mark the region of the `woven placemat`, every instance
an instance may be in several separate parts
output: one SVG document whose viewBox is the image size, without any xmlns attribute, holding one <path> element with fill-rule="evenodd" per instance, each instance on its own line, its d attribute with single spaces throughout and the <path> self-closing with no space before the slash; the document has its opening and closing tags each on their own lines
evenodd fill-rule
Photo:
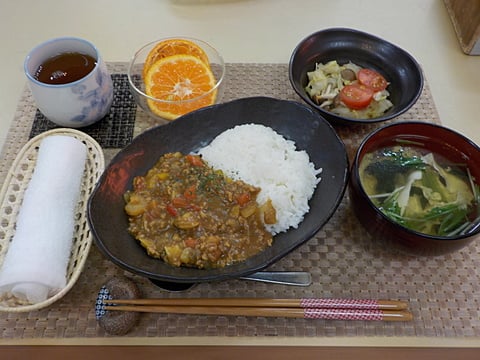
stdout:
<svg viewBox="0 0 480 360">
<path fill-rule="evenodd" d="M 312 239 L 272 266 L 271 270 L 311 271 L 313 283 L 310 287 L 295 287 L 238 280 L 199 284 L 184 292 L 169 292 L 152 285 L 148 280 L 126 273 L 104 258 L 94 246 L 91 250 L 84 271 L 71 291 L 59 301 L 48 308 L 28 313 L 0 313 L 0 330 L 2 338 L 68 338 L 77 337 L 94 338 L 110 336 L 97 326 L 94 310 L 94 302 L 100 287 L 112 276 L 121 274 L 130 276 L 137 282 L 145 297 L 261 297 L 284 298 L 321 297 L 408 300 L 415 319 L 410 322 L 381 322 L 312 320 L 277 318 L 143 314 L 138 325 L 126 337 L 217 336 L 285 336 L 290 337 L 377 336 L 480 337 L 480 271 L 480 245 L 474 244 L 453 254 L 432 258 L 412 257 L 390 252 L 380 244 L 374 243 L 357 221 L 350 208 L 347 194 L 333 217 Z M 287 64 L 227 64 L 227 86 L 223 100 L 259 95 L 301 101 L 289 85 Z M 4 146 L 0 168 L 0 179 L 3 179 L 20 146 L 28 140 L 37 111 L 27 87 L 20 99 L 17 112 Z M 393 121 L 416 120 L 440 123 L 427 82 L 420 99 L 412 109 Z M 378 125 L 353 127 L 337 127 L 351 157 L 361 140 Z M 139 109 L 136 114 L 134 136 L 155 124 Z M 127 65 L 123 63 L 109 63 L 112 74 L 123 74 Z M 105 149 L 107 159 L 119 149 Z"/>
<path fill-rule="evenodd" d="M 96 123 L 82 129 L 83 132 L 95 138 L 102 148 L 122 148 L 129 144 L 133 138 L 133 132 L 135 123 L 136 105 L 135 101 L 129 90 L 128 79 L 126 74 L 112 74 L 112 81 L 114 86 L 112 106 L 103 119 Z M 30 134 L 30 139 L 45 131 L 60 127 L 50 121 L 37 109 Z"/>
</svg>

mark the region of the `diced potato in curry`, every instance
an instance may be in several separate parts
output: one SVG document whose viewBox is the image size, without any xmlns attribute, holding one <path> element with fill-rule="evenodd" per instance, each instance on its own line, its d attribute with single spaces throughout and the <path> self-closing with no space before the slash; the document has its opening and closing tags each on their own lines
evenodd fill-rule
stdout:
<svg viewBox="0 0 480 360">
<path fill-rule="evenodd" d="M 150 256 L 157 257 L 174 266 L 186 266 L 200 268 L 220 268 L 244 260 L 262 251 L 272 243 L 272 236 L 265 228 L 265 224 L 274 224 L 276 220 L 276 212 L 270 200 L 259 206 L 256 200 L 260 189 L 240 181 L 236 181 L 227 177 L 220 171 L 211 168 L 199 156 L 170 153 L 162 156 L 146 175 L 135 178 L 133 182 L 133 189 L 125 194 L 125 210 L 129 218 L 129 231 L 147 251 Z"/>
</svg>

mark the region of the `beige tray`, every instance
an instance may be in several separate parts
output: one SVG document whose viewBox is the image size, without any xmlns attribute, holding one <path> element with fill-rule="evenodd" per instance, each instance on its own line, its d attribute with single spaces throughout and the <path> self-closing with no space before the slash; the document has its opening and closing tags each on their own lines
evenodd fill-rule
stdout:
<svg viewBox="0 0 480 360">
<path fill-rule="evenodd" d="M 40 143 L 45 138 L 51 135 L 65 135 L 77 138 L 87 146 L 87 160 L 81 186 L 80 198 L 76 210 L 75 216 L 76 220 L 70 260 L 67 269 L 67 284 L 63 289 L 43 302 L 35 304 L 26 304 L 12 297 L 0 299 L 0 311 L 7 312 L 25 312 L 41 309 L 50 305 L 65 295 L 75 284 L 83 269 L 92 243 L 92 237 L 87 222 L 86 210 L 88 198 L 104 168 L 104 158 L 102 149 L 94 139 L 80 131 L 72 129 L 55 129 L 43 133 L 33 138 L 25 144 L 18 154 L 5 179 L 0 194 L 0 269 L 15 232 L 16 219 L 23 200 L 24 193 L 28 186 L 35 167 Z"/>
</svg>

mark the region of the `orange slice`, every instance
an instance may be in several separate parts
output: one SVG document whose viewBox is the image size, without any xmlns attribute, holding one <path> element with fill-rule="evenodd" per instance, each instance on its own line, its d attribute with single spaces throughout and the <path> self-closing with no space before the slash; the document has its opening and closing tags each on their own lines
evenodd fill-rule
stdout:
<svg viewBox="0 0 480 360">
<path fill-rule="evenodd" d="M 180 54 L 159 59 L 155 63 L 151 65 L 145 77 L 145 87 L 147 95 L 162 101 L 147 100 L 149 106 L 152 111 L 159 116 L 168 120 L 173 120 L 182 115 L 205 106 L 211 105 L 215 103 L 217 91 L 211 91 L 215 86 L 216 82 L 215 78 L 209 66 L 195 56 L 191 55 Z"/>
<path fill-rule="evenodd" d="M 183 39 L 168 39 L 158 43 L 148 54 L 144 64 L 143 72 L 144 78 L 150 67 L 157 61 L 162 58 L 174 55 L 183 54 L 192 55 L 197 57 L 202 60 L 205 64 L 209 64 L 208 56 L 207 55 L 202 48 L 195 43 L 189 40 Z"/>
</svg>

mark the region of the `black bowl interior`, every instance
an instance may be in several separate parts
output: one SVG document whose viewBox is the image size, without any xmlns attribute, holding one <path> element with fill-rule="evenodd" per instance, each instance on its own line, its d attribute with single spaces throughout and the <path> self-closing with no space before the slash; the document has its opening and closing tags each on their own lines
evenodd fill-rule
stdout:
<svg viewBox="0 0 480 360">
<path fill-rule="evenodd" d="M 401 48 L 385 40 L 367 33 L 352 29 L 338 28 L 333 28 L 314 33 L 302 40 L 292 53 L 289 66 L 289 78 L 294 89 L 305 102 L 316 109 L 328 120 L 339 124 L 386 121 L 405 112 L 416 102 L 422 91 L 424 82 L 421 68 L 413 57 Z M 322 109 L 312 101 L 304 89 L 308 82 L 307 72 L 315 70 L 315 63 L 324 63 L 335 60 L 342 65 L 350 61 L 360 66 L 373 69 L 381 73 L 390 83 L 387 89 L 390 93 L 390 98 L 394 106 L 382 116 L 374 119 L 351 119 L 336 115 Z"/>
<path fill-rule="evenodd" d="M 153 279 L 181 283 L 203 282 L 238 277 L 261 270 L 281 258 L 312 237 L 332 216 L 344 195 L 348 177 L 348 159 L 344 145 L 328 122 L 317 113 L 299 103 L 263 97 L 252 97 L 212 106 L 186 115 L 166 125 L 153 128 L 137 136 L 132 143 L 118 153 L 109 165 L 100 179 L 89 200 L 88 209 L 88 219 L 97 245 L 106 257 L 119 266 L 133 273 Z M 238 124 L 256 123 L 268 126 L 288 139 L 295 141 L 298 149 L 306 150 L 315 166 L 323 168 L 322 179 L 310 201 L 310 211 L 297 229 L 293 229 L 275 236 L 273 245 L 261 253 L 246 260 L 221 269 L 204 270 L 189 268 L 175 268 L 159 260 L 148 256 L 145 251 L 127 231 L 128 221 L 124 209 L 123 193 L 130 188 L 133 177 L 145 174 L 164 153 L 177 151 L 189 153 L 209 144 L 220 133 Z"/>
</svg>

